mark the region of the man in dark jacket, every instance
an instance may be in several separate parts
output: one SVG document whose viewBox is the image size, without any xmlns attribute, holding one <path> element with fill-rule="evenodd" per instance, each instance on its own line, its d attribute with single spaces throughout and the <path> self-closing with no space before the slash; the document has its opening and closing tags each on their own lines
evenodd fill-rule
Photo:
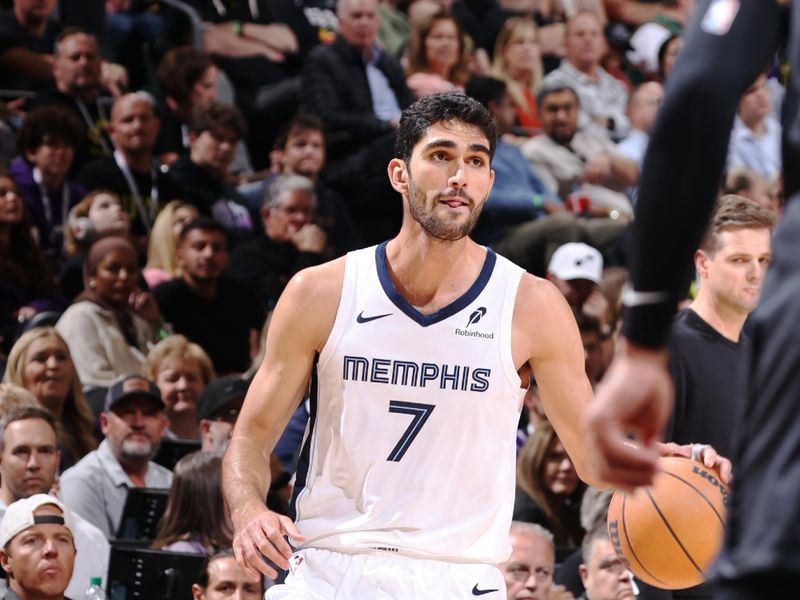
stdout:
<svg viewBox="0 0 800 600">
<path fill-rule="evenodd" d="M 324 176 L 351 204 L 351 210 L 362 230 L 362 235 L 375 232 L 375 220 L 390 220 L 397 226 L 401 214 L 399 198 L 388 187 L 385 166 L 392 157 L 394 134 L 401 112 L 415 100 L 406 85 L 402 67 L 396 59 L 380 50 L 376 45 L 378 26 L 378 0 L 340 0 L 337 5 L 339 32 L 334 44 L 317 46 L 308 55 L 302 77 L 302 102 L 309 111 L 320 116 L 328 129 L 329 165 Z"/>
</svg>

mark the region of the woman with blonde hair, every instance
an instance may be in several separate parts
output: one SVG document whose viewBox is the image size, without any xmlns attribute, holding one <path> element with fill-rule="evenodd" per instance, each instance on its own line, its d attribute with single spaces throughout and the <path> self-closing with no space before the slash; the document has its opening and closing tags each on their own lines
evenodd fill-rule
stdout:
<svg viewBox="0 0 800 600">
<path fill-rule="evenodd" d="M 586 486 L 579 480 L 574 466 L 548 420 L 537 425 L 520 452 L 517 461 L 517 490 L 513 516 L 514 520 L 537 523 L 554 533 L 556 547 L 573 548 L 579 546 L 584 533 L 580 523 L 580 504 Z"/>
<path fill-rule="evenodd" d="M 536 95 L 543 78 L 543 65 L 538 41 L 539 35 L 536 23 L 530 17 L 511 17 L 505 22 L 496 39 L 493 66 L 492 64 L 493 75 L 506 83 L 508 92 L 514 105 L 517 124 L 530 134 L 538 133 L 541 127 L 537 109 Z"/>
<path fill-rule="evenodd" d="M 168 437 L 183 439 L 199 439 L 197 423 L 197 403 L 200 395 L 205 387 L 215 376 L 211 361 L 207 354 L 198 344 L 190 342 L 187 338 L 181 335 L 172 335 L 156 344 L 148 353 L 143 368 L 143 374 L 156 383 L 165 404 L 165 413 L 169 420 Z"/>
<path fill-rule="evenodd" d="M 67 344 L 62 336 L 52 327 L 37 327 L 23 334 L 12 347 L 6 366 L 4 381 L 24 388 L 31 392 L 38 403 L 49 410 L 57 420 L 59 444 L 61 448 L 60 470 L 62 471 L 96 448 L 97 444 L 93 431 L 94 417 L 82 391 L 82 386 Z"/>
<path fill-rule="evenodd" d="M 181 200 L 174 200 L 167 203 L 157 216 L 150 234 L 147 253 L 147 262 L 142 274 L 151 289 L 164 282 L 180 276 L 182 271 L 175 261 L 176 243 L 181 230 L 185 224 L 199 216 L 197 209 L 191 205 Z"/>
<path fill-rule="evenodd" d="M 439 11 L 412 27 L 409 43 L 409 75 L 406 83 L 417 98 L 439 92 L 462 89 L 470 75 L 467 65 L 464 36 L 460 26 L 454 17 L 448 11 Z"/>
</svg>

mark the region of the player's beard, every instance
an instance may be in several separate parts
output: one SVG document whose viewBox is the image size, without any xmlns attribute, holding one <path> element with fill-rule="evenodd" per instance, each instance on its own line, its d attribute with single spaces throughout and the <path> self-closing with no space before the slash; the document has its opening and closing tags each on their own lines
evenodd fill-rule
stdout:
<svg viewBox="0 0 800 600">
<path fill-rule="evenodd" d="M 474 228 L 480 214 L 480 209 L 476 208 L 476 204 L 473 198 L 465 192 L 457 190 L 447 194 L 438 194 L 432 200 L 430 206 L 426 202 L 425 194 L 417 188 L 409 170 L 408 181 L 409 207 L 412 218 L 419 223 L 428 234 L 434 238 L 443 241 L 455 241 L 466 237 Z M 446 221 L 435 216 L 435 209 L 441 199 L 447 197 L 455 197 L 466 201 L 470 212 L 466 219 L 462 221 Z"/>
</svg>

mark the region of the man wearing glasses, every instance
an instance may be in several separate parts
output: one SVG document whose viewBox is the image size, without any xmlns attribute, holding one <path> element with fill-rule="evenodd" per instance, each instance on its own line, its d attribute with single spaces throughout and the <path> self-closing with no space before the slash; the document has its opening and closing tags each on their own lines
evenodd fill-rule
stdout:
<svg viewBox="0 0 800 600">
<path fill-rule="evenodd" d="M 631 573 L 623 562 L 616 554 L 607 533 L 606 525 L 602 521 L 584 537 L 582 546 L 583 560 L 579 567 L 579 573 L 586 592 L 581 596 L 581 600 L 634 600 L 638 592 L 635 591 Z"/>
<path fill-rule="evenodd" d="M 499 566 L 505 580 L 507 591 L 507 600 L 572 600 L 573 596 L 562 586 L 553 584 L 554 562 L 555 557 L 554 540 L 552 533 L 539 525 L 515 521 L 511 527 L 509 538 L 512 548 L 512 552 L 508 560 Z"/>
</svg>

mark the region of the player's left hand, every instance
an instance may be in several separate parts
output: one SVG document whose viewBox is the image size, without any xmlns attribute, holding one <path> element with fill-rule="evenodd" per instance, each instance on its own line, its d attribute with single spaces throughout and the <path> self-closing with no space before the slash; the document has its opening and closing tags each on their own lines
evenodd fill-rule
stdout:
<svg viewBox="0 0 800 600">
<path fill-rule="evenodd" d="M 661 456 L 680 456 L 696 460 L 702 463 L 706 468 L 715 470 L 720 476 L 723 483 L 730 485 L 732 477 L 732 464 L 729 459 L 719 454 L 713 446 L 705 444 L 687 444 L 681 445 L 674 443 L 659 443 L 657 446 Z"/>
</svg>

